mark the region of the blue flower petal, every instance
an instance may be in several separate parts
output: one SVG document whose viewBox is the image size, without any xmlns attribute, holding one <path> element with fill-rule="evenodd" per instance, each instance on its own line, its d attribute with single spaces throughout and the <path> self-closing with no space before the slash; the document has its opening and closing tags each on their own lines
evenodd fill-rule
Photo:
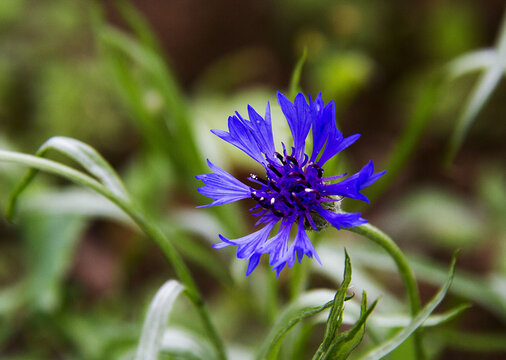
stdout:
<svg viewBox="0 0 506 360">
<path fill-rule="evenodd" d="M 308 236 L 304 227 L 304 218 L 301 216 L 299 219 L 297 234 L 291 246 L 272 268 L 279 273 L 284 267 L 287 263 L 289 268 L 290 268 L 294 265 L 296 258 L 300 263 L 304 255 L 311 259 L 314 256 L 318 263 L 321 265 L 321 261 Z"/>
<path fill-rule="evenodd" d="M 271 121 L 270 108 L 269 102 L 266 108 L 265 117 L 266 118 L 262 118 L 252 107 L 248 105 L 248 114 L 250 119 L 250 123 L 251 127 L 254 131 L 253 133 L 254 135 L 260 150 L 267 158 L 272 158 L 275 151 Z"/>
<path fill-rule="evenodd" d="M 342 228 L 348 228 L 358 226 L 367 223 L 367 220 L 361 218 L 361 213 L 336 213 L 323 208 L 319 208 L 315 210 L 326 220 L 333 226 L 337 228 L 338 230 Z"/>
<path fill-rule="evenodd" d="M 335 130 L 337 130 L 335 122 L 335 105 L 333 101 L 330 102 L 325 106 L 320 93 L 315 100 L 313 104 L 311 104 L 312 131 L 313 137 L 313 148 L 312 155 L 310 159 L 311 163 L 315 161 L 318 155 L 327 141 L 330 135 L 334 134 Z"/>
<path fill-rule="evenodd" d="M 216 166 L 207 160 L 208 165 L 214 173 L 199 175 L 197 175 L 196 179 L 200 180 L 206 185 L 197 189 L 201 194 L 215 200 L 210 204 L 199 206 L 200 207 L 205 207 L 221 205 L 251 197 L 251 189 L 240 181 L 227 172 Z"/>
<path fill-rule="evenodd" d="M 249 276 L 252 272 L 257 266 L 258 265 L 260 260 L 261 254 L 254 254 L 254 255 L 250 257 L 248 265 L 246 272 L 246 276 Z"/>
<path fill-rule="evenodd" d="M 280 258 L 284 256 L 288 248 L 288 244 L 290 231 L 294 222 L 293 220 L 285 219 L 282 223 L 278 232 L 276 235 L 263 244 L 263 246 L 258 250 L 264 254 L 269 253 L 269 263 L 271 266 L 278 262 Z"/>
<path fill-rule="evenodd" d="M 305 147 L 305 141 L 309 132 L 311 125 L 310 107 L 302 93 L 299 93 L 296 97 L 293 105 L 288 98 L 279 91 L 277 95 L 278 102 L 286 118 L 293 136 L 295 152 L 295 156 L 298 161 L 302 163 Z"/>
<path fill-rule="evenodd" d="M 355 134 L 348 137 L 344 138 L 341 132 L 336 128 L 333 133 L 329 138 L 326 146 L 323 152 L 321 157 L 318 161 L 318 165 L 322 166 L 330 159 L 338 153 L 351 145 L 359 139 L 361 135 L 359 134 Z"/>
<path fill-rule="evenodd" d="M 235 146 L 243 151 L 248 155 L 261 164 L 267 164 L 262 154 L 262 152 L 252 129 L 247 121 L 237 116 L 230 116 L 228 123 L 229 132 L 215 129 L 211 130 L 211 132 L 225 141 Z"/>
<path fill-rule="evenodd" d="M 320 93 L 313 102 L 310 95 L 307 100 L 301 92 L 296 97 L 293 103 L 278 91 L 277 99 L 292 132 L 294 145 L 291 152 L 287 152 L 284 143 L 282 154 L 275 153 L 269 103 L 264 118 L 248 105 L 248 119 L 243 118 L 239 113 L 229 117 L 228 132 L 220 130 L 211 131 L 216 135 L 235 146 L 263 165 L 266 171 L 265 177 L 253 175 L 248 179 L 255 184 L 252 189 L 221 169 L 208 162 L 214 173 L 196 176 L 206 184 L 197 190 L 201 193 L 215 200 L 209 206 L 218 205 L 250 197 L 258 203 L 251 210 L 253 216 L 259 217 L 256 225 L 266 223 L 265 227 L 251 234 L 238 239 L 228 239 L 220 235 L 222 242 L 212 246 L 218 248 L 233 245 L 237 246 L 237 258 L 249 260 L 246 275 L 250 274 L 258 265 L 263 254 L 269 254 L 269 263 L 278 276 L 285 266 L 292 267 L 297 259 L 300 263 L 304 256 L 313 257 L 321 264 L 318 255 L 305 230 L 304 223 L 305 219 L 318 231 L 311 214 L 318 213 L 337 229 L 358 226 L 368 222 L 362 218 L 360 213 L 337 213 L 322 207 L 324 202 L 342 200 L 334 195 L 369 201 L 360 191 L 378 180 L 385 172 L 374 173 L 374 163 L 370 162 L 357 173 L 346 179 L 333 184 L 328 183 L 347 175 L 329 176 L 323 177 L 323 165 L 331 158 L 355 142 L 361 135 L 357 134 L 345 138 L 337 128 L 335 120 L 335 106 L 332 101 L 325 105 Z M 311 157 L 305 154 L 305 141 L 311 128 L 313 136 L 313 147 Z M 297 220 L 298 224 L 297 234 L 291 245 L 289 239 L 291 229 Z M 281 227 L 274 236 L 269 239 L 270 233 L 281 220 Z"/>
<path fill-rule="evenodd" d="M 248 258 L 252 256 L 256 253 L 262 254 L 264 252 L 260 250 L 265 243 L 270 233 L 275 225 L 276 225 L 277 221 L 272 221 L 263 228 L 253 233 L 237 239 L 228 239 L 221 235 L 219 235 L 220 239 L 224 242 L 217 244 L 213 245 L 214 248 L 221 248 L 232 245 L 237 245 L 237 257 L 241 259 Z"/>
<path fill-rule="evenodd" d="M 369 202 L 368 198 L 364 195 L 360 193 L 360 190 L 370 185 L 379 179 L 386 171 L 374 173 L 374 163 L 371 161 L 363 167 L 359 172 L 344 180 L 335 184 L 325 185 L 324 190 L 327 195 L 338 195 Z"/>
</svg>

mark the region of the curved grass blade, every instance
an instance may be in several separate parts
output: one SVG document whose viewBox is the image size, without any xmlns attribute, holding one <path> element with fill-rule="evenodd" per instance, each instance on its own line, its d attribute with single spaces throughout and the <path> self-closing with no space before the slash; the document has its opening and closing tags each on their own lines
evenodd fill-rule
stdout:
<svg viewBox="0 0 506 360">
<path fill-rule="evenodd" d="M 382 178 L 368 193 L 368 197 L 372 202 L 383 194 L 397 177 L 408 162 L 412 156 L 434 113 L 442 88 L 442 77 L 439 72 L 432 74 L 419 90 L 409 121 L 386 161 L 385 165 L 380 167 L 389 170 Z M 364 205 L 354 205 L 357 209 Z M 351 210 L 357 210 L 352 207 Z"/>
<path fill-rule="evenodd" d="M 498 288 L 488 279 L 479 278 L 461 271 L 456 275 L 452 285 L 451 292 L 472 302 L 479 304 L 499 317 L 504 322 L 506 322 L 506 299 Z M 439 284 L 445 281 L 446 277 L 446 271 L 443 266 L 433 261 L 417 256 L 409 256 L 409 261 L 420 280 L 435 285 Z M 380 252 L 369 248 L 349 246 L 348 247 L 356 262 L 363 266 L 366 266 L 381 270 L 395 272 L 396 268 L 388 257 L 384 254 Z"/>
<path fill-rule="evenodd" d="M 169 280 L 159 289 L 150 306 L 145 319 L 136 355 L 136 360 L 154 360 L 158 359 L 158 354 L 162 346 L 162 339 L 169 315 L 171 311 L 175 301 L 184 288 L 180 283 L 174 280 Z"/>
<path fill-rule="evenodd" d="M 135 222 L 148 236 L 155 241 L 172 265 L 177 275 L 186 288 L 188 296 L 195 306 L 198 313 L 211 339 L 217 350 L 218 356 L 221 360 L 226 359 L 224 347 L 220 338 L 211 322 L 209 314 L 203 303 L 201 295 L 189 270 L 172 243 L 168 240 L 158 227 L 154 225 L 151 221 L 144 217 L 140 211 L 129 202 L 115 194 L 109 189 L 93 178 L 81 172 L 67 166 L 43 158 L 15 152 L 0 150 L 0 161 L 11 162 L 27 166 L 66 178 L 76 183 L 89 188 L 109 199 L 129 215 Z"/>
<path fill-rule="evenodd" d="M 200 159 L 188 111 L 185 105 L 186 101 L 183 97 L 172 74 L 169 70 L 166 63 L 162 57 L 152 49 L 141 44 L 136 40 L 109 26 L 104 26 L 99 33 L 99 39 L 106 49 L 131 59 L 162 98 L 164 103 L 164 111 L 169 117 L 169 122 L 160 123 L 156 128 L 158 132 L 153 132 L 153 126 L 145 123 L 149 119 L 144 119 L 144 125 L 151 127 L 148 136 L 153 138 L 179 168 L 187 174 L 193 175 L 203 171 L 203 161 L 197 161 Z M 124 67 L 122 75 L 127 77 L 133 93 L 143 93 L 139 90 L 140 84 L 131 78 L 131 69 Z M 141 109 L 147 118 L 153 118 L 145 108 Z M 145 107 L 142 103 L 138 106 Z"/>
<path fill-rule="evenodd" d="M 83 188 L 73 187 L 62 189 L 50 190 L 35 194 L 22 203 L 24 212 L 30 214 L 34 213 L 37 214 L 43 213 L 55 216 L 68 215 L 82 216 L 86 218 L 95 217 L 111 220 L 130 226 L 138 230 L 138 229 L 130 218 L 112 202 L 95 192 Z"/>
<path fill-rule="evenodd" d="M 352 274 L 350 257 L 345 249 L 345 266 L 343 278 L 343 281 L 335 295 L 332 307 L 330 311 L 326 326 L 323 340 L 312 360 L 323 359 L 329 351 L 337 336 L 340 325 L 341 326 L 343 319 L 344 302 L 346 298 L 346 293 L 350 283 Z"/>
<path fill-rule="evenodd" d="M 208 342 L 203 338 L 185 329 L 170 327 L 165 330 L 162 338 L 160 352 L 171 356 L 184 358 L 184 359 L 207 360 L 216 360 L 216 355 Z"/>
<path fill-rule="evenodd" d="M 460 148 L 465 137 L 469 129 L 479 113 L 489 99 L 502 77 L 505 71 L 505 68 L 503 64 L 497 62 L 487 70 L 481 77 L 471 94 L 463 111 L 460 115 L 457 124 L 448 144 L 444 160 L 444 164 L 447 166 L 452 162 L 456 154 Z"/>
<path fill-rule="evenodd" d="M 389 328 L 403 327 L 408 326 L 412 318 L 406 315 L 390 314 L 375 314 L 369 317 L 368 323 L 372 325 L 370 326 Z M 434 315 L 432 315 L 425 320 L 421 326 L 424 327 L 434 327 L 452 320 L 454 319 L 472 306 L 471 304 L 466 303 L 457 306 L 451 310 Z M 344 323 L 346 323 L 346 317 Z"/>
<path fill-rule="evenodd" d="M 286 308 L 279 316 L 278 319 L 270 332 L 256 359 L 258 360 L 275 358 L 281 342 L 285 336 L 293 327 L 306 318 L 317 314 L 331 307 L 334 302 L 333 300 L 327 301 L 331 299 L 332 293 L 326 291 L 322 292 L 314 291 L 303 295 L 293 303 Z M 325 305 L 321 305 L 323 301 Z"/>
<path fill-rule="evenodd" d="M 145 19 L 138 10 L 134 7 L 130 1 L 123 0 L 119 0 L 115 2 L 116 7 L 125 21 L 136 35 L 143 45 L 147 46 L 159 53 L 161 53 L 161 47 L 156 36 Z"/>
<path fill-rule="evenodd" d="M 294 99 L 297 94 L 300 90 L 300 80 L 303 67 L 306 60 L 307 54 L 307 48 L 304 48 L 304 49 L 296 65 L 292 74 L 292 75 L 289 88 L 289 97 L 290 99 Z"/>
<path fill-rule="evenodd" d="M 102 156 L 91 147 L 84 143 L 74 139 L 65 137 L 52 137 L 42 144 L 35 155 L 39 157 L 44 157 L 48 151 L 52 150 L 66 156 L 76 162 L 97 179 L 112 193 L 117 196 L 128 202 L 130 201 L 123 184 L 112 168 Z M 25 176 L 12 193 L 9 200 L 6 217 L 10 220 L 13 218 L 17 203 L 18 197 L 34 178 L 39 171 L 35 168 L 30 168 Z"/>
<path fill-rule="evenodd" d="M 351 329 L 338 336 L 332 343 L 326 353 L 320 359 L 326 359 L 343 360 L 348 358 L 351 353 L 362 341 L 365 331 L 365 327 L 366 321 L 374 309 L 379 299 L 375 300 L 371 306 L 367 307 L 367 296 L 364 291 L 362 295 L 361 312 L 358 320 Z"/>
<path fill-rule="evenodd" d="M 394 313 L 372 313 L 367 320 L 368 324 L 372 327 L 379 328 L 399 328 L 408 326 L 412 319 L 409 315 Z M 472 307 L 472 304 L 468 303 L 463 303 L 447 311 L 432 315 L 427 318 L 421 326 L 422 327 L 434 327 L 450 321 L 456 318 L 466 310 Z M 346 304 L 346 310 L 343 316 L 343 320 L 342 324 L 347 325 L 354 325 L 360 317 L 361 307 L 353 301 Z M 321 315 L 315 318 L 315 323 L 325 322 L 327 318 L 323 318 Z M 330 292 L 332 290 L 326 290 Z"/>
<path fill-rule="evenodd" d="M 368 352 L 365 356 L 360 359 L 365 360 L 377 360 L 382 358 L 398 347 L 400 345 L 414 333 L 424 322 L 430 315 L 443 299 L 451 286 L 454 277 L 457 254 L 456 252 L 453 257 L 449 272 L 446 281 L 440 290 L 434 297 L 420 312 L 411 322 L 409 325 L 397 333 L 393 338 L 382 344 L 378 347 Z"/>
<path fill-rule="evenodd" d="M 458 152 L 469 129 L 479 113 L 487 102 L 506 71 L 506 12 L 505 12 L 502 23 L 497 46 L 497 52 L 496 61 L 488 67 L 488 69 L 480 78 L 473 90 L 464 109 L 458 119 L 457 124 L 448 144 L 444 159 L 444 165 L 449 166 Z"/>
<path fill-rule="evenodd" d="M 498 62 L 498 54 L 496 49 L 485 49 L 483 50 L 478 50 L 458 57 L 450 62 L 447 66 L 447 75 L 448 81 L 450 81 L 467 74 L 473 72 L 490 68 L 493 65 Z"/>
</svg>

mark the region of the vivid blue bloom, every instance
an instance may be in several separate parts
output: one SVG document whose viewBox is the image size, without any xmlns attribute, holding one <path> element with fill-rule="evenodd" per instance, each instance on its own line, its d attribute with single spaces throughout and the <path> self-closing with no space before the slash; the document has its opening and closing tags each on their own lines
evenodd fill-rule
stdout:
<svg viewBox="0 0 506 360">
<path fill-rule="evenodd" d="M 293 103 L 278 91 L 278 101 L 290 127 L 294 145 L 289 152 L 282 143 L 282 152 L 276 152 L 274 144 L 269 103 L 264 118 L 248 105 L 248 120 L 238 113 L 228 118 L 228 132 L 221 130 L 211 130 L 215 135 L 240 149 L 263 166 L 266 172 L 263 178 L 252 173 L 247 179 L 252 185 L 247 185 L 207 160 L 212 173 L 195 176 L 206 185 L 197 190 L 202 194 L 214 200 L 209 206 L 221 205 L 248 198 L 252 199 L 257 203 L 250 211 L 259 219 L 255 225 L 266 224 L 262 229 L 239 239 L 228 239 L 220 234 L 221 243 L 214 245 L 215 249 L 233 245 L 237 245 L 237 258 L 249 260 L 246 276 L 254 270 L 263 254 L 269 254 L 269 263 L 278 275 L 285 266 L 292 267 L 297 257 L 299 263 L 305 254 L 309 258 L 314 257 L 321 264 L 320 260 L 307 234 L 306 229 L 320 230 L 329 223 L 338 229 L 357 226 L 368 222 L 358 213 L 345 213 L 338 211 L 338 203 L 345 197 L 369 201 L 360 191 L 380 178 L 386 171 L 375 173 L 372 160 L 357 173 L 336 183 L 331 183 L 347 175 L 323 177 L 325 163 L 335 155 L 355 142 L 361 136 L 357 134 L 345 138 L 335 125 L 335 105 L 332 101 L 325 105 L 320 93 L 313 102 L 309 95 L 309 102 L 300 92 Z M 305 154 L 306 140 L 311 129 L 313 141 L 311 156 Z M 298 228 L 294 239 L 290 244 L 290 233 L 295 224 Z M 268 238 L 278 223 L 279 228 L 276 234 Z"/>
</svg>

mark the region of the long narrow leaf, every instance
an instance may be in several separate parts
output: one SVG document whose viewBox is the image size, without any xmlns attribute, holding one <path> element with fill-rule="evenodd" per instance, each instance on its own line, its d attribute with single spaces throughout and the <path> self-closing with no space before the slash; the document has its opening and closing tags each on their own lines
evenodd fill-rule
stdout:
<svg viewBox="0 0 506 360">
<path fill-rule="evenodd" d="M 469 129 L 479 113 L 487 102 L 506 71 L 506 12 L 505 12 L 499 34 L 497 49 L 497 54 L 494 63 L 489 66 L 487 71 L 482 75 L 472 92 L 465 107 L 460 115 L 458 119 L 457 124 L 448 144 L 444 160 L 445 164 L 448 165 L 452 162 L 462 143 Z"/>
<path fill-rule="evenodd" d="M 412 321 L 409 325 L 400 331 L 391 339 L 372 350 L 365 355 L 361 360 L 377 360 L 382 358 L 398 347 L 400 345 L 414 333 L 424 322 L 430 315 L 443 299 L 448 291 L 453 281 L 456 262 L 456 253 L 452 260 L 452 261 L 446 281 L 440 290 L 434 297 Z"/>
<path fill-rule="evenodd" d="M 334 302 L 332 299 L 332 292 L 324 290 L 309 292 L 301 296 L 294 302 L 290 305 L 279 315 L 278 319 L 267 337 L 257 357 L 258 360 L 267 359 L 271 358 L 277 349 L 287 332 L 302 320 L 309 317 L 317 314 L 331 307 Z"/>
<path fill-rule="evenodd" d="M 346 298 L 346 294 L 351 281 L 352 272 L 351 267 L 351 261 L 345 249 L 345 268 L 344 270 L 343 281 L 335 295 L 333 303 L 327 322 L 324 335 L 324 338 L 313 358 L 314 359 L 323 359 L 325 355 L 329 350 L 336 337 L 343 320 L 344 303 Z"/>
<path fill-rule="evenodd" d="M 161 51 L 161 47 L 154 32 L 152 30 L 147 22 L 144 18 L 139 11 L 137 11 L 130 1 L 120 0 L 116 2 L 116 6 L 120 13 L 123 18 L 134 32 L 143 45 L 147 46 L 160 53 Z"/>
<path fill-rule="evenodd" d="M 506 299 L 503 295 L 498 287 L 494 285 L 490 279 L 483 279 L 461 271 L 455 277 L 451 292 L 460 296 L 474 303 L 479 304 L 500 317 L 502 321 L 506 322 Z M 446 277 L 446 270 L 441 264 L 419 256 L 412 255 L 408 257 L 414 271 L 420 279 L 430 284 L 436 285 L 445 281 Z M 396 268 L 389 258 L 382 253 L 366 247 L 360 247 L 348 246 L 350 253 L 352 253 L 356 263 L 363 266 L 368 266 L 385 271 L 395 272 Z"/>
<path fill-rule="evenodd" d="M 171 151 L 178 155 L 173 158 L 174 163 L 178 164 L 182 170 L 197 173 L 203 169 L 203 164 L 198 155 L 197 147 L 195 142 L 187 109 L 185 105 L 186 101 L 180 91 L 172 74 L 161 56 L 151 49 L 141 44 L 134 39 L 113 28 L 108 27 L 103 29 L 100 33 L 100 40 L 109 48 L 118 51 L 132 59 L 135 63 L 143 72 L 162 97 L 165 103 L 165 110 L 169 116 L 170 120 L 169 126 L 165 125 L 158 130 L 163 134 L 167 134 L 165 144 L 161 143 L 162 147 L 168 149 L 168 155 L 171 155 Z"/>
<path fill-rule="evenodd" d="M 40 146 L 36 154 L 39 157 L 44 157 L 48 151 L 52 150 L 64 155 L 76 162 L 97 179 L 112 193 L 128 202 L 129 200 L 127 193 L 120 179 L 110 165 L 105 161 L 101 155 L 88 145 L 75 139 L 64 137 L 52 137 Z M 12 193 L 8 204 L 7 213 L 7 218 L 11 220 L 14 214 L 18 198 L 21 193 L 27 187 L 37 174 L 38 170 L 34 168 L 30 168 L 25 176 Z"/>
<path fill-rule="evenodd" d="M 162 339 L 160 351 L 165 354 L 181 357 L 185 359 L 206 360 L 216 360 L 216 355 L 207 340 L 198 335 L 187 330 L 173 327 L 169 327 L 165 329 Z"/>
<path fill-rule="evenodd" d="M 361 342 L 364 335 L 366 322 L 377 304 L 378 300 L 376 299 L 371 306 L 367 307 L 367 295 L 363 291 L 360 316 L 357 322 L 353 326 L 352 328 L 337 337 L 331 345 L 327 354 L 322 359 L 327 359 L 344 360 L 348 358 L 351 353 Z"/>
<path fill-rule="evenodd" d="M 144 323 L 140 340 L 137 350 L 136 360 L 157 360 L 159 352 L 162 346 L 162 340 L 167 323 L 168 317 L 177 298 L 184 288 L 180 283 L 174 280 L 170 280 L 165 283 L 158 291 L 153 300 L 150 306 Z"/>
<path fill-rule="evenodd" d="M 453 80 L 457 78 L 472 72 L 487 69 L 489 68 L 498 61 L 498 54 L 496 49 L 485 49 L 471 52 L 458 57 L 450 62 L 447 66 L 447 76 L 449 81 Z"/>
<path fill-rule="evenodd" d="M 504 66 L 499 62 L 497 62 L 487 70 L 481 77 L 478 83 L 472 92 L 466 106 L 460 115 L 456 126 L 449 143 L 445 158 L 445 164 L 447 165 L 452 162 L 456 154 L 461 146 L 465 136 L 478 114 L 490 97 L 502 77 L 505 70 Z"/>
<path fill-rule="evenodd" d="M 298 61 L 293 71 L 290 83 L 289 91 L 289 95 L 290 99 L 294 99 L 297 93 L 300 89 L 300 80 L 303 67 L 306 60 L 307 54 L 307 50 L 308 49 L 304 48 L 303 52 Z"/>
</svg>

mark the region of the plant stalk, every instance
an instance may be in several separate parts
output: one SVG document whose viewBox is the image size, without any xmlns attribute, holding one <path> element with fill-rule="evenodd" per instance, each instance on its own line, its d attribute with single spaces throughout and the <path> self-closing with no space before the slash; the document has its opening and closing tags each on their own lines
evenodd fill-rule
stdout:
<svg viewBox="0 0 506 360">
<path fill-rule="evenodd" d="M 89 188 L 100 194 L 114 203 L 126 213 L 139 227 L 148 237 L 152 238 L 162 251 L 174 268 L 176 274 L 180 280 L 186 287 L 188 296 L 195 305 L 199 315 L 207 332 L 216 348 L 219 360 L 226 360 L 226 355 L 224 346 L 216 330 L 211 321 L 209 313 L 204 304 L 203 299 L 189 270 L 177 251 L 172 244 L 155 225 L 147 219 L 128 201 L 121 198 L 110 191 L 106 187 L 96 180 L 72 168 L 53 161 L 22 153 L 0 150 L 0 161 L 10 162 L 27 166 L 66 178 L 76 183 Z"/>
<path fill-rule="evenodd" d="M 421 308 L 421 303 L 418 288 L 414 274 L 410 266 L 408 261 L 401 250 L 393 240 L 386 234 L 371 224 L 365 224 L 360 226 L 344 229 L 363 236 L 381 246 L 391 257 L 394 261 L 398 269 L 400 275 L 405 287 L 410 307 L 410 312 L 414 318 L 419 312 Z M 414 336 L 416 355 L 417 359 L 424 359 L 424 354 L 422 344 L 422 340 L 419 332 L 415 332 Z"/>
</svg>

